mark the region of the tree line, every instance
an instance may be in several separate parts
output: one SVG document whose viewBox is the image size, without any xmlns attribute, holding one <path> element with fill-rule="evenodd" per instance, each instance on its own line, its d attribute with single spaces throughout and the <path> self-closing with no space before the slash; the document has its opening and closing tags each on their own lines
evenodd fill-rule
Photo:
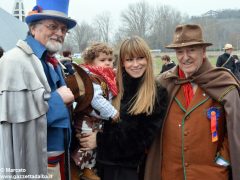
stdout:
<svg viewBox="0 0 240 180">
<path fill-rule="evenodd" d="M 224 9 L 226 10 L 212 11 L 211 10 L 200 16 L 191 16 L 184 14 L 170 6 L 164 5 L 151 6 L 148 2 L 142 1 L 131 4 L 125 9 L 124 9 L 120 15 L 120 22 L 118 25 L 114 24 L 114 20 L 109 12 L 102 12 L 101 14 L 97 14 L 93 22 L 78 22 L 78 25 L 67 34 L 65 45 L 64 43 L 64 48 L 70 49 L 74 52 L 82 52 L 91 42 L 100 41 L 109 43 L 117 48 L 122 39 L 133 35 L 137 35 L 145 39 L 148 43 L 151 49 L 161 49 L 167 51 L 164 47 L 172 41 L 172 36 L 177 24 L 193 23 L 200 24 L 202 27 L 205 35 L 204 39 L 214 44 L 208 49 L 213 50 L 221 50 L 225 43 L 231 43 L 236 49 L 240 49 L 240 10 Z"/>
</svg>

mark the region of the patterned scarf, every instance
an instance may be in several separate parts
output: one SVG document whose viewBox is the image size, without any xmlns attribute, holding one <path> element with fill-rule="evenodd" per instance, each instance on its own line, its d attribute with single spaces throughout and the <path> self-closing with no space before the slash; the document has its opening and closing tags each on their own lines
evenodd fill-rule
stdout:
<svg viewBox="0 0 240 180">
<path fill-rule="evenodd" d="M 184 91 L 184 95 L 186 100 L 186 107 L 188 108 L 189 105 L 194 95 L 193 93 L 193 89 L 191 83 L 189 82 L 186 83 L 182 85 Z M 184 72 L 179 68 L 178 70 L 179 76 L 181 79 L 186 79 Z"/>
<path fill-rule="evenodd" d="M 80 66 L 82 66 L 86 68 L 92 73 L 101 77 L 105 80 L 109 88 L 113 95 L 114 96 L 115 96 L 119 93 L 118 92 L 116 81 L 115 74 L 112 68 L 108 68 L 96 66 L 86 65 L 88 64 L 83 64 Z"/>
</svg>

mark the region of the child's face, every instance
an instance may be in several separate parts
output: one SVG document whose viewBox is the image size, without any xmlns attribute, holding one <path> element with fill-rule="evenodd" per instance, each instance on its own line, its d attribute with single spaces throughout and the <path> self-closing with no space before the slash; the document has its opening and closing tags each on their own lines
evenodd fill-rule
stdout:
<svg viewBox="0 0 240 180">
<path fill-rule="evenodd" d="M 162 62 L 164 65 L 167 64 L 168 61 L 164 59 L 162 59 Z"/>
<path fill-rule="evenodd" d="M 108 67 L 113 68 L 113 58 L 112 54 L 107 55 L 107 54 L 100 52 L 99 56 L 94 59 L 92 64 L 93 66 Z"/>
</svg>

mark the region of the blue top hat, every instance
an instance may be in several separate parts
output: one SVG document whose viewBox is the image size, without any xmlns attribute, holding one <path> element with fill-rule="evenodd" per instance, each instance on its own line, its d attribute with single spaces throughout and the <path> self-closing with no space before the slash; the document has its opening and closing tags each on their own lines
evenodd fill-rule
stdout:
<svg viewBox="0 0 240 180">
<path fill-rule="evenodd" d="M 33 9 L 28 15 L 25 20 L 27 24 L 31 23 L 32 22 L 47 19 L 53 19 L 58 20 L 66 24 L 68 28 L 69 29 L 73 28 L 76 24 L 76 21 L 68 17 L 68 12 L 69 0 L 37 0 L 37 4 Z"/>
</svg>

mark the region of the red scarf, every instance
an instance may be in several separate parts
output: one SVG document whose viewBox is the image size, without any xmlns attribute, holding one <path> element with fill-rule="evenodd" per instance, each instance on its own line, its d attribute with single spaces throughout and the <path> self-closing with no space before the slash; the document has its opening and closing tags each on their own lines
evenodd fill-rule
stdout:
<svg viewBox="0 0 240 180">
<path fill-rule="evenodd" d="M 191 82 L 188 82 L 182 85 L 184 91 L 184 95 L 186 100 L 186 107 L 188 108 L 189 105 L 194 95 L 193 93 L 193 89 L 191 84 L 189 83 Z M 179 77 L 182 79 L 186 79 L 184 72 L 179 68 L 178 73 L 179 71 Z"/>
<path fill-rule="evenodd" d="M 56 68 L 59 62 L 58 61 L 53 55 L 52 57 L 48 55 L 46 57 L 46 61 L 52 64 L 54 68 Z"/>
<path fill-rule="evenodd" d="M 118 94 L 118 90 L 117 88 L 115 74 L 112 68 L 108 68 L 96 66 L 86 65 L 87 64 L 82 64 L 83 67 L 87 68 L 90 72 L 103 78 L 106 82 L 108 86 L 108 87 L 112 93 L 114 97 L 115 96 Z"/>
</svg>

